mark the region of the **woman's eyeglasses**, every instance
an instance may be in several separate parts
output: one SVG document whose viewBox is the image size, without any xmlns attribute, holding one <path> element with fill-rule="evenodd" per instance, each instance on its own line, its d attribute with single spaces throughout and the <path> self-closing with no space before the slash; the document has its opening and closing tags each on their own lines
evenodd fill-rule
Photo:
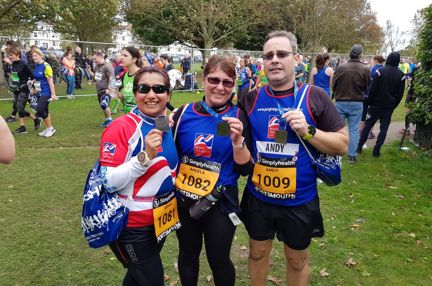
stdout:
<svg viewBox="0 0 432 286">
<path fill-rule="evenodd" d="M 230 80 L 222 80 L 216 77 L 207 77 L 207 80 L 210 84 L 215 85 L 219 85 L 220 82 L 222 82 L 222 85 L 225 87 L 230 88 L 234 86 L 235 84 L 235 82 Z"/>
<path fill-rule="evenodd" d="M 146 84 L 139 84 L 137 87 L 137 92 L 145 94 L 149 93 L 150 90 L 154 90 L 152 91 L 156 94 L 162 94 L 169 91 L 170 88 L 168 86 L 162 85 L 158 85 L 150 86 Z"/>
<path fill-rule="evenodd" d="M 271 60 L 274 58 L 274 54 L 275 55 L 280 59 L 288 57 L 291 54 L 295 54 L 294 52 L 282 51 L 276 51 L 276 53 L 272 52 L 267 53 L 263 55 L 263 59 L 266 60 Z"/>
</svg>

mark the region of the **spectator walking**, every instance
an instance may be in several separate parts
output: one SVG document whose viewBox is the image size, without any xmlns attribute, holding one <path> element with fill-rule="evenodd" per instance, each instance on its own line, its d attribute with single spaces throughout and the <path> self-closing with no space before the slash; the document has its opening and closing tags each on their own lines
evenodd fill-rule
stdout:
<svg viewBox="0 0 432 286">
<path fill-rule="evenodd" d="M 75 61 L 73 58 L 73 53 L 72 48 L 68 47 L 61 61 L 62 67 L 62 73 L 63 75 L 66 79 L 67 85 L 67 98 L 70 99 L 75 99 L 74 93 L 75 87 Z"/>
<path fill-rule="evenodd" d="M 74 53 L 75 63 L 75 87 L 76 89 L 80 89 L 82 88 L 81 84 L 83 79 L 84 73 L 86 66 L 84 58 L 82 54 L 81 48 L 78 45 L 75 49 L 75 55 Z"/>
<path fill-rule="evenodd" d="M 346 63 L 342 64 L 337 67 L 333 77 L 332 88 L 335 94 L 336 102 L 336 108 L 342 119 L 348 122 L 349 135 L 348 158 L 348 163 L 355 163 L 357 160 L 357 147 L 359 140 L 359 126 L 363 110 L 363 101 L 365 94 L 370 82 L 370 73 L 369 68 L 360 61 L 363 50 L 362 45 L 354 45 L 350 51 L 350 60 Z"/>
<path fill-rule="evenodd" d="M 373 157 L 379 157 L 381 147 L 385 140 L 388 129 L 391 121 L 391 117 L 394 110 L 399 104 L 403 96 L 405 84 L 405 74 L 400 70 L 398 68 L 400 60 L 400 54 L 397 52 L 391 52 L 387 58 L 385 67 L 378 70 L 372 81 L 371 87 L 370 87 L 368 100 L 369 108 L 368 107 L 369 116 L 366 120 L 364 128 L 362 132 L 358 143 L 357 152 L 361 153 L 363 145 L 366 141 L 370 131 L 378 120 L 380 121 L 380 131 L 377 137 L 376 143 L 373 150 Z"/>
</svg>

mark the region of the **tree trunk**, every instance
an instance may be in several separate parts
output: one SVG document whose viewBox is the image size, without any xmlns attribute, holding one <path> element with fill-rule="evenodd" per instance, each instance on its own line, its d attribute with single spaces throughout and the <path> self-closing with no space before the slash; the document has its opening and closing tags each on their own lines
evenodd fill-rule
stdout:
<svg viewBox="0 0 432 286">
<path fill-rule="evenodd" d="M 428 150 L 432 150 L 432 123 L 426 124 L 421 123 L 417 123 L 416 126 L 416 130 L 414 138 L 414 140 L 419 146 Z"/>
<path fill-rule="evenodd" d="M 4 53 L 0 52 L 0 87 L 7 87 L 6 80 L 4 76 L 4 71 L 3 67 L 4 65 L 3 58 L 3 54 Z M 1 42 L 0 45 L 2 44 Z"/>
</svg>

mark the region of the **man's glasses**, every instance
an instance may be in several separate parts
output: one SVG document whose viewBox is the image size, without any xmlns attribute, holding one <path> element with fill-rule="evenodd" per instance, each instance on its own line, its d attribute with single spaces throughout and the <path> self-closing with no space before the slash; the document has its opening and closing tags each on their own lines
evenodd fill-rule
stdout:
<svg viewBox="0 0 432 286">
<path fill-rule="evenodd" d="M 266 60 L 272 60 L 274 57 L 275 54 L 277 56 L 277 58 L 282 59 L 287 57 L 291 54 L 295 54 L 294 52 L 282 51 L 276 51 L 276 53 L 272 52 L 267 53 L 263 55 L 263 59 Z"/>
<path fill-rule="evenodd" d="M 170 88 L 168 86 L 162 85 L 158 85 L 150 86 L 146 84 L 139 84 L 137 87 L 137 92 L 145 94 L 149 93 L 150 90 L 154 90 L 152 91 L 156 94 L 162 94 L 169 91 Z"/>
<path fill-rule="evenodd" d="M 235 82 L 230 80 L 222 80 L 216 77 L 207 77 L 207 80 L 210 84 L 215 85 L 219 85 L 220 82 L 222 82 L 222 85 L 225 87 L 230 88 L 234 86 L 235 84 Z"/>
</svg>

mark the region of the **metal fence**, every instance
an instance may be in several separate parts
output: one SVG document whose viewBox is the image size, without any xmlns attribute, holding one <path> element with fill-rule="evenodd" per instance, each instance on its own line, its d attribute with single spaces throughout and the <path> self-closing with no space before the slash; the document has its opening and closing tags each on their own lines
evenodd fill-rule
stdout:
<svg viewBox="0 0 432 286">
<path fill-rule="evenodd" d="M 117 52 L 121 51 L 125 46 L 134 46 L 140 49 L 144 55 L 160 56 L 162 54 L 166 54 L 170 56 L 175 67 L 179 67 L 181 60 L 185 57 L 189 57 L 191 65 L 189 76 L 186 73 L 179 81 L 182 90 L 194 90 L 198 89 L 197 85 L 200 79 L 204 61 L 204 55 L 210 56 L 215 54 L 224 55 L 229 55 L 239 59 L 247 55 L 258 60 L 262 59 L 262 51 L 251 51 L 231 49 L 221 49 L 215 48 L 206 50 L 190 47 L 176 43 L 168 46 L 163 46 L 145 45 L 140 43 L 128 41 L 110 42 L 101 42 L 79 41 L 42 38 L 13 38 L 5 36 L 0 36 L 0 43 L 4 44 L 8 40 L 13 40 L 17 42 L 24 48 L 28 50 L 31 45 L 35 45 L 41 48 L 49 54 L 54 54 L 60 59 L 63 55 L 66 47 L 72 47 L 81 46 L 83 56 L 91 56 L 95 50 L 100 50 L 104 52 L 110 60 L 114 59 Z M 339 63 L 349 59 L 349 54 L 329 53 L 333 63 Z M 306 62 L 310 62 L 314 67 L 314 58 L 318 53 L 306 53 L 302 53 Z M 374 55 L 363 55 L 363 61 L 370 64 Z M 408 61 L 412 58 L 406 58 Z"/>
</svg>

